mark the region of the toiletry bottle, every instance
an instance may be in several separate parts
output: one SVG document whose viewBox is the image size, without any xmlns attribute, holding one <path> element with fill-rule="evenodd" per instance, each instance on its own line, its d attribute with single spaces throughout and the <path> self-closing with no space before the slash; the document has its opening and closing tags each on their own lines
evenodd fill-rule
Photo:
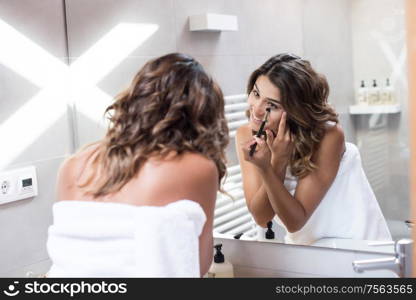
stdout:
<svg viewBox="0 0 416 300">
<path fill-rule="evenodd" d="M 360 105 L 368 105 L 368 90 L 365 86 L 365 83 L 363 79 L 359 88 L 357 91 L 357 104 Z"/>
<path fill-rule="evenodd" d="M 234 239 L 240 239 L 241 237 L 244 233 L 239 233 L 235 235 L 234 234 Z"/>
<path fill-rule="evenodd" d="M 233 266 L 232 264 L 225 260 L 223 253 L 221 252 L 222 244 L 218 244 L 213 247 L 216 249 L 216 253 L 214 256 L 214 261 L 211 266 L 207 274 L 207 278 L 229 278 L 234 277 Z"/>
<path fill-rule="evenodd" d="M 380 89 L 380 104 L 385 105 L 389 105 L 390 103 L 390 98 L 391 94 L 389 90 L 389 79 L 387 79 L 386 84 L 387 85 L 381 88 Z"/>
<path fill-rule="evenodd" d="M 271 221 L 270 220 L 267 224 L 267 228 L 268 228 L 265 234 L 265 238 L 268 239 L 274 239 L 275 237 L 275 235 L 272 229 L 273 222 Z"/>
<path fill-rule="evenodd" d="M 380 91 L 375 79 L 374 78 L 372 87 L 368 90 L 368 101 L 370 105 L 379 105 L 380 101 Z"/>
<path fill-rule="evenodd" d="M 382 104 L 391 105 L 396 104 L 396 101 L 394 93 L 394 89 L 390 84 L 389 78 L 387 78 L 386 82 L 386 86 L 381 89 L 380 93 L 380 97 Z"/>
</svg>

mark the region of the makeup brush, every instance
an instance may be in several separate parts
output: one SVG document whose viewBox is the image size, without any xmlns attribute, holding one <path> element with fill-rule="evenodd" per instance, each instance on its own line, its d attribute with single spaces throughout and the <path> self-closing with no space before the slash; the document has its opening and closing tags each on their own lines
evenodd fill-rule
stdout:
<svg viewBox="0 0 416 300">
<path fill-rule="evenodd" d="M 267 124 L 269 114 L 271 110 L 272 109 L 268 108 L 266 109 L 266 113 L 262 122 L 259 130 L 255 136 L 260 138 L 260 137 L 265 134 L 264 129 L 266 122 Z M 254 153 L 257 145 L 257 142 L 252 145 L 251 145 L 250 149 L 249 156 L 253 156 Z"/>
</svg>

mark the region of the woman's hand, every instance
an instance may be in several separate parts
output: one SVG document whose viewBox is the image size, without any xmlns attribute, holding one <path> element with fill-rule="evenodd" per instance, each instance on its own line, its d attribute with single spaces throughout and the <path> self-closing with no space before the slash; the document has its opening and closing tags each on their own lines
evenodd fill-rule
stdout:
<svg viewBox="0 0 416 300">
<path fill-rule="evenodd" d="M 275 138 L 271 130 L 266 130 L 267 138 L 267 145 L 270 150 L 271 154 L 271 163 L 275 169 L 279 172 L 285 172 L 288 163 L 293 150 L 293 141 L 288 127 L 286 127 L 287 113 L 284 111 L 280 120 L 278 132 Z"/>
<path fill-rule="evenodd" d="M 252 163 L 256 166 L 263 171 L 267 170 L 267 168 L 271 167 L 271 153 L 269 148 L 264 138 L 260 138 L 253 135 L 253 138 L 244 145 L 242 149 L 245 160 Z M 250 154 L 251 146 L 255 144 L 256 142 L 257 144 L 255 151 L 251 157 Z"/>
</svg>

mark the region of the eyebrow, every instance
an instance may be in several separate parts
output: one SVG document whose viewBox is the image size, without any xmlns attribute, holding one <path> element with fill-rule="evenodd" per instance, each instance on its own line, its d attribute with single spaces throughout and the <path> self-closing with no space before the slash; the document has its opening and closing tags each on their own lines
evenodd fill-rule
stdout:
<svg viewBox="0 0 416 300">
<path fill-rule="evenodd" d="M 281 101 L 279 100 L 269 98 L 265 98 L 268 100 L 277 104 L 281 105 Z M 259 92 L 259 89 L 257 85 L 256 84 L 255 82 L 254 85 L 255 89 L 256 87 L 257 92 Z"/>
</svg>

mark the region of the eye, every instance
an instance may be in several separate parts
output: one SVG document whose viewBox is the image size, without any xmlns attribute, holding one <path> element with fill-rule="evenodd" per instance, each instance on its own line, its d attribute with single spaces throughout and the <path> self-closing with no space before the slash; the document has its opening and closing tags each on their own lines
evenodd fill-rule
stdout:
<svg viewBox="0 0 416 300">
<path fill-rule="evenodd" d="M 277 109 L 281 108 L 280 105 L 278 105 L 272 102 L 270 102 L 269 101 L 268 106 L 273 109 Z"/>
<path fill-rule="evenodd" d="M 257 98 L 260 96 L 258 92 L 256 92 L 258 91 L 253 89 L 252 91 L 253 95 Z"/>
</svg>

